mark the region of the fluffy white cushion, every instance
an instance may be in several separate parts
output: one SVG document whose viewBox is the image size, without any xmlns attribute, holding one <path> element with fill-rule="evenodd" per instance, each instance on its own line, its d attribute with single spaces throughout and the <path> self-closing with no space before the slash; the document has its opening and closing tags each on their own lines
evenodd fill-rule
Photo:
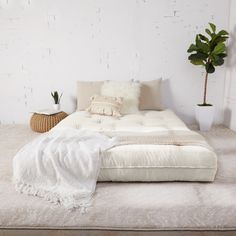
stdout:
<svg viewBox="0 0 236 236">
<path fill-rule="evenodd" d="M 115 97 L 122 97 L 123 99 L 123 103 L 121 109 L 121 113 L 123 114 L 136 113 L 139 111 L 138 105 L 139 106 L 140 87 L 140 83 L 139 82 L 127 81 L 105 81 L 103 85 L 101 87 L 101 95 Z"/>
</svg>

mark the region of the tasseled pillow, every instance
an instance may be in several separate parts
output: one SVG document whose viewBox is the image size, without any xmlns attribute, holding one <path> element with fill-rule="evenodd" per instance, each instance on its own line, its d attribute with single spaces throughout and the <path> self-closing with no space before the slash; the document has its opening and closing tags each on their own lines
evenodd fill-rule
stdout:
<svg viewBox="0 0 236 236">
<path fill-rule="evenodd" d="M 95 95 L 90 98 L 91 102 L 90 106 L 86 110 L 92 114 L 97 114 L 110 116 L 119 117 L 121 116 L 121 112 L 120 114 L 123 98 L 119 97 L 112 97 L 99 95 Z"/>
</svg>

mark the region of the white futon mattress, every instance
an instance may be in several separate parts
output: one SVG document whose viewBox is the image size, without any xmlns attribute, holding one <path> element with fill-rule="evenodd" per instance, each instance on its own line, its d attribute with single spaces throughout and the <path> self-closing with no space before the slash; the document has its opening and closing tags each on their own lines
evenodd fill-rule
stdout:
<svg viewBox="0 0 236 236">
<path fill-rule="evenodd" d="M 117 146 L 101 154 L 101 168 L 98 181 L 213 181 L 217 170 L 217 158 L 214 151 L 203 146 L 189 146 L 164 145 L 142 144 L 130 144 Z M 148 134 L 148 132 L 169 131 L 187 131 L 189 130 L 183 122 L 169 109 L 164 111 L 142 111 L 137 114 L 128 114 L 118 118 L 108 116 L 92 115 L 84 111 L 75 112 L 60 122 L 54 129 L 63 127 L 83 128 L 95 131 L 107 133 L 111 132 L 116 133 L 127 132 Z"/>
</svg>

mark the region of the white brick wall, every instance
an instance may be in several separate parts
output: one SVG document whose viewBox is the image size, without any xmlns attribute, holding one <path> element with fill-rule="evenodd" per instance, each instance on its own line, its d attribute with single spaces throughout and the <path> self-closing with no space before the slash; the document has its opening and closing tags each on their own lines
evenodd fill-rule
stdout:
<svg viewBox="0 0 236 236">
<path fill-rule="evenodd" d="M 209 21 L 215 22 L 218 27 L 228 29 L 228 22 L 229 0 L 89 0 L 0 0 L 0 123 L 27 123 L 30 115 L 29 110 L 51 107 L 50 91 L 58 90 L 64 93 L 62 100 L 63 109 L 68 112 L 72 112 L 75 108 L 76 80 L 99 80 L 103 79 L 126 80 L 130 79 L 147 80 L 162 76 L 165 80 L 163 84 L 163 101 L 166 106 L 173 109 L 188 123 L 194 122 L 194 105 L 202 101 L 203 75 L 203 69 L 193 66 L 188 62 L 186 50 L 193 40 L 196 33 L 203 31 Z M 223 122 L 223 106 L 225 67 L 218 69 L 216 73 L 210 76 L 209 91 L 209 102 L 213 103 L 217 109 L 216 122 Z"/>
<path fill-rule="evenodd" d="M 226 79 L 225 106 L 225 124 L 231 128 L 232 129 L 236 131 L 236 14 L 235 16 L 236 8 L 236 1 L 232 0 L 231 2 L 230 13 L 230 37 L 228 54 L 227 69 Z"/>
</svg>

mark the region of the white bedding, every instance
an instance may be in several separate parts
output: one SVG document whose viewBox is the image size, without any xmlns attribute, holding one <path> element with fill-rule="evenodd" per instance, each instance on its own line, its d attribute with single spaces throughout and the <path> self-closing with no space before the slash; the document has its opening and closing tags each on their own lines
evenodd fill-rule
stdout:
<svg viewBox="0 0 236 236">
<path fill-rule="evenodd" d="M 100 181 L 213 181 L 217 170 L 217 157 L 213 151 L 201 146 L 153 145 L 134 145 L 127 145 L 117 146 L 109 150 L 102 153 L 101 158 L 101 167 L 98 179 Z M 170 110 L 163 111 L 143 111 L 137 114 L 128 114 L 118 119 L 113 117 L 96 115 L 92 115 L 83 111 L 73 113 L 58 124 L 54 129 L 58 129 L 62 127 L 83 128 L 93 131 L 102 132 L 106 134 L 112 133 L 135 132 L 146 134 L 151 132 L 166 131 L 176 131 L 180 130 L 185 131 L 189 130 L 183 122 Z"/>
</svg>

